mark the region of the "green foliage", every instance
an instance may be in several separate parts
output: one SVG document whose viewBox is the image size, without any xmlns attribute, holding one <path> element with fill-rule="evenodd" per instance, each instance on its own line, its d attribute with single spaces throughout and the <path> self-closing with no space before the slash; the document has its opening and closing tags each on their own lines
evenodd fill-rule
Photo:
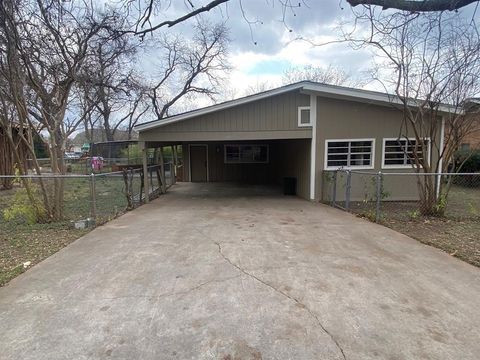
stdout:
<svg viewBox="0 0 480 360">
<path fill-rule="evenodd" d="M 438 215 L 442 216 L 444 215 L 447 204 L 447 195 L 445 194 L 441 194 L 437 201 L 437 202 L 435 205 L 435 210 Z"/>
<path fill-rule="evenodd" d="M 49 154 L 47 149 L 47 145 L 46 145 L 44 140 L 38 135 L 34 135 L 33 139 L 35 155 L 38 158 L 49 158 Z"/>
<path fill-rule="evenodd" d="M 455 172 L 464 172 L 469 173 L 480 172 L 480 150 L 469 151 L 468 149 L 463 151 L 458 151 L 455 156 L 456 160 L 455 165 Z"/>
<path fill-rule="evenodd" d="M 29 198 L 27 191 L 23 188 L 16 191 L 12 202 L 10 206 L 3 210 L 3 217 L 5 221 L 12 222 L 19 224 L 34 224 L 43 220 L 46 214 L 45 210 L 37 198 L 37 192 L 34 186 L 31 186 L 34 198 L 34 204 Z"/>
<path fill-rule="evenodd" d="M 417 208 L 416 210 L 411 210 L 407 212 L 408 215 L 411 220 L 415 220 L 419 218 L 420 214 L 420 212 Z"/>
</svg>

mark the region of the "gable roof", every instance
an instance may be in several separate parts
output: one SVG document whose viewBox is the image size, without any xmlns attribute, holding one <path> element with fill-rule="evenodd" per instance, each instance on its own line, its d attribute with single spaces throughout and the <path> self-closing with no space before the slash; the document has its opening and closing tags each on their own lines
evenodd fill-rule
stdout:
<svg viewBox="0 0 480 360">
<path fill-rule="evenodd" d="M 309 93 L 330 97 L 370 103 L 382 105 L 403 105 L 402 101 L 395 95 L 380 92 L 320 83 L 309 81 L 302 81 L 273 89 L 247 96 L 179 114 L 160 119 L 155 120 L 136 125 L 134 129 L 139 132 L 192 118 L 256 101 L 288 92 L 298 90 Z M 440 105 L 439 110 L 443 112 L 452 112 L 452 107 L 448 105 Z"/>
</svg>

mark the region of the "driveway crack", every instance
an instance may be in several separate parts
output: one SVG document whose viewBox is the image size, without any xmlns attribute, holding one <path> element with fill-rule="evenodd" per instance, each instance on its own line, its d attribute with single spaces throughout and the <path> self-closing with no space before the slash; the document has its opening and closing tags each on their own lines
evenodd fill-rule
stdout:
<svg viewBox="0 0 480 360">
<path fill-rule="evenodd" d="M 289 294 L 282 291 L 271 284 L 249 272 L 244 269 L 230 260 L 224 253 L 220 243 L 218 242 L 213 242 L 218 246 L 218 251 L 222 258 L 232 266 L 245 275 L 264 285 L 268 287 L 279 294 L 289 299 L 297 304 L 308 312 L 311 317 L 315 320 L 318 325 L 330 338 L 336 346 L 340 352 L 344 360 L 347 360 L 346 356 L 343 349 L 339 343 L 332 334 L 332 333 L 328 331 L 319 318 L 315 313 L 298 299 L 294 297 Z"/>
</svg>

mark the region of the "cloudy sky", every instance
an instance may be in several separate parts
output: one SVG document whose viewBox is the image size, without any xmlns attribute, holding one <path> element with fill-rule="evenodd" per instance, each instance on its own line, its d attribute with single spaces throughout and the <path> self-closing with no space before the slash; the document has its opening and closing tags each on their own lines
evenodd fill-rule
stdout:
<svg viewBox="0 0 480 360">
<path fill-rule="evenodd" d="M 353 16 L 351 8 L 345 0 L 299 0 L 291 2 L 301 6 L 291 9 L 286 9 L 280 5 L 284 0 L 233 0 L 207 13 L 202 14 L 202 18 L 212 23 L 225 22 L 230 31 L 229 61 L 232 69 L 227 78 L 227 87 L 233 92 L 226 97 L 239 97 L 263 88 L 272 88 L 282 85 L 282 76 L 286 70 L 294 67 L 313 66 L 324 67 L 333 66 L 341 69 L 363 80 L 364 88 L 383 91 L 383 87 L 369 78 L 368 72 L 373 66 L 373 54 L 368 50 L 355 50 L 345 43 L 337 43 L 321 46 L 313 46 L 312 43 L 319 44 L 339 40 L 341 23 L 347 26 L 352 24 Z M 187 1 L 183 0 L 162 1 L 163 8 L 158 8 L 152 23 L 173 19 L 184 14 L 189 10 Z M 196 20 L 191 20 L 168 29 L 162 27 L 161 33 L 181 33 L 187 37 L 193 35 L 193 25 Z M 466 17 L 471 17 L 476 6 L 470 6 L 462 10 Z M 198 7 L 205 4 L 210 0 L 196 0 L 192 2 Z M 154 63 L 154 57 L 150 56 L 151 63 L 146 65 L 146 74 Z M 196 101 L 196 107 L 209 104 Z M 304 41 L 298 39 L 309 39 Z"/>
<path fill-rule="evenodd" d="M 354 51 L 345 44 L 334 44 L 326 46 L 312 46 L 311 43 L 297 39 L 304 38 L 317 44 L 338 39 L 338 27 L 340 22 L 347 21 L 352 16 L 348 4 L 334 0 L 305 0 L 300 7 L 289 10 L 281 6 L 279 0 L 231 0 L 227 5 L 223 5 L 201 16 L 210 22 L 225 22 L 230 31 L 229 61 L 232 69 L 228 76 L 229 86 L 235 90 L 237 97 L 254 88 L 262 86 L 274 87 L 281 85 L 282 75 L 289 68 L 308 65 L 325 67 L 333 65 L 353 74 L 369 69 L 371 56 L 367 51 Z M 157 16 L 154 22 L 174 18 L 188 10 L 184 1 L 176 0 L 161 9 L 157 9 Z M 161 29 L 165 33 L 181 33 L 189 37 L 194 22 L 190 21 L 167 30 Z M 208 1 L 196 1 L 197 6 Z"/>
</svg>

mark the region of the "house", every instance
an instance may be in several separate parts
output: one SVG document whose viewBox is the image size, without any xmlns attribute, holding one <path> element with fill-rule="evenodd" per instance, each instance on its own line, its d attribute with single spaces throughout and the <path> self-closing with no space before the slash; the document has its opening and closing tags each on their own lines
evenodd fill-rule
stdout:
<svg viewBox="0 0 480 360">
<path fill-rule="evenodd" d="M 402 122 L 402 113 L 399 99 L 389 94 L 304 81 L 260 93 L 139 125 L 134 129 L 139 132 L 139 141 L 146 147 L 182 145 L 185 168 L 182 180 L 196 182 L 235 182 L 255 184 L 281 184 L 285 177 L 296 178 L 296 195 L 306 199 L 320 201 L 325 197 L 326 180 L 325 173 L 340 167 L 371 172 L 379 171 L 400 172 L 413 171 L 407 156 L 397 144 Z M 398 182 L 394 193 L 390 194 L 392 199 L 405 200 L 417 198 L 415 182 L 412 176 L 412 186 L 405 186 L 405 180 L 399 177 L 390 181 Z M 444 130 L 444 121 L 438 117 L 438 140 Z M 425 139 L 425 146 L 432 147 L 430 154 L 434 159 L 439 152 L 429 144 L 429 139 Z M 352 196 L 361 197 L 361 189 L 352 189 Z M 449 109 L 445 106 L 440 109 L 446 113 Z"/>
<path fill-rule="evenodd" d="M 472 120 L 470 128 L 459 147 L 459 150 L 468 151 L 476 150 L 480 150 L 480 98 L 473 98 L 467 100 L 464 106 L 467 114 L 471 116 L 473 120 Z"/>
</svg>

